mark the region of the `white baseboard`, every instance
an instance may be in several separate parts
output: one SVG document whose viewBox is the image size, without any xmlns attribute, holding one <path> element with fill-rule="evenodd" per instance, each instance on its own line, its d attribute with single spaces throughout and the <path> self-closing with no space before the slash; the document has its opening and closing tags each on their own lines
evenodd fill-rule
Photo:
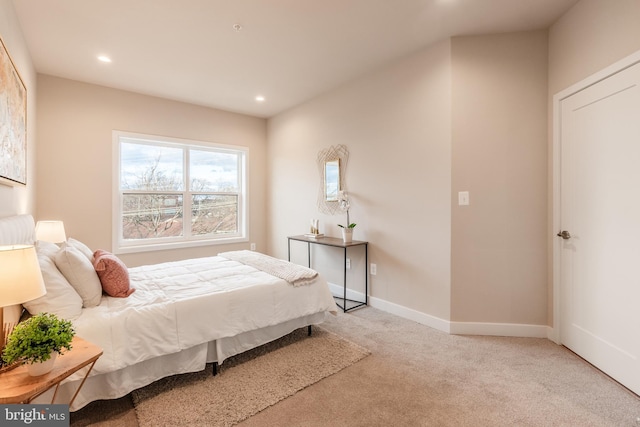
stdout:
<svg viewBox="0 0 640 427">
<path fill-rule="evenodd" d="M 559 332 L 556 328 L 552 327 L 548 327 L 548 331 L 547 338 L 560 346 L 561 342 Z"/>
<path fill-rule="evenodd" d="M 406 307 L 377 298 L 369 297 L 370 305 L 381 310 L 416 322 L 433 328 L 450 334 L 450 322 L 446 320 L 420 312 Z"/>
<path fill-rule="evenodd" d="M 369 297 L 370 306 L 398 316 L 433 328 L 450 334 L 461 335 L 507 336 L 512 337 L 546 338 L 551 339 L 554 333 L 553 328 L 545 325 L 512 324 L 498 323 L 466 322 L 454 322 L 423 313 L 379 298 Z"/>
<path fill-rule="evenodd" d="M 519 337 L 540 338 L 548 338 L 549 334 L 549 327 L 545 325 L 513 324 L 497 323 L 462 322 L 450 322 L 451 326 L 451 333 L 458 335 L 476 335 L 499 336 Z"/>
<path fill-rule="evenodd" d="M 347 288 L 347 292 L 346 295 L 347 299 L 358 301 L 365 301 L 365 294 L 362 292 L 357 292 L 353 290 Z M 335 296 L 342 298 L 344 297 L 344 288 L 342 285 L 338 285 L 333 283 L 329 283 L 330 292 Z"/>
</svg>

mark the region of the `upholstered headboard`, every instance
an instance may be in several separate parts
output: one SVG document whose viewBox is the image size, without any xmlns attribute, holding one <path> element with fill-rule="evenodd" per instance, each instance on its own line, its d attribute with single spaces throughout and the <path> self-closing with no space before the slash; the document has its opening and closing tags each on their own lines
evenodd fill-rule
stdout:
<svg viewBox="0 0 640 427">
<path fill-rule="evenodd" d="M 28 214 L 0 218 L 0 245 L 29 244 L 34 244 L 35 240 L 35 225 L 33 217 Z"/>
</svg>

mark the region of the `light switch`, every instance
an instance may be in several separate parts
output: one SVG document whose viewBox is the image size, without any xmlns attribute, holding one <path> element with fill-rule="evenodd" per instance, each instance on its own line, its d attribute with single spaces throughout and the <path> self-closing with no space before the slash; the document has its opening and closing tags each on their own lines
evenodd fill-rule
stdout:
<svg viewBox="0 0 640 427">
<path fill-rule="evenodd" d="M 462 191 L 458 193 L 458 204 L 461 206 L 465 205 L 469 205 L 469 192 L 467 191 Z"/>
</svg>

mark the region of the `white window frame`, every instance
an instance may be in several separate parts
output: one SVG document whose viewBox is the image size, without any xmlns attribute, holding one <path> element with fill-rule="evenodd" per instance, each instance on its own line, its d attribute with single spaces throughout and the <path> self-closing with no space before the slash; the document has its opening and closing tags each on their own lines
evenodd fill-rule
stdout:
<svg viewBox="0 0 640 427">
<path fill-rule="evenodd" d="M 248 187 L 249 165 L 249 147 L 207 142 L 153 135 L 134 133 L 114 130 L 112 134 L 113 148 L 112 196 L 113 213 L 112 218 L 112 244 L 113 252 L 119 254 L 182 248 L 243 242 L 248 242 L 248 233 L 249 191 Z M 183 236 L 144 239 L 129 241 L 123 239 L 122 219 L 123 199 L 123 193 L 130 193 L 130 190 L 124 190 L 120 189 L 121 169 L 121 138 L 132 140 L 138 140 L 142 143 L 159 146 L 167 146 L 185 149 L 192 148 L 205 148 L 223 152 L 232 152 L 239 155 L 239 180 L 238 215 L 237 220 L 238 232 L 234 234 L 217 236 L 208 235 L 200 236 L 192 236 L 189 228 L 184 230 Z M 190 191 L 189 182 L 188 162 L 185 161 L 185 187 L 183 191 L 183 223 L 191 224 L 191 195 L 200 193 Z"/>
</svg>

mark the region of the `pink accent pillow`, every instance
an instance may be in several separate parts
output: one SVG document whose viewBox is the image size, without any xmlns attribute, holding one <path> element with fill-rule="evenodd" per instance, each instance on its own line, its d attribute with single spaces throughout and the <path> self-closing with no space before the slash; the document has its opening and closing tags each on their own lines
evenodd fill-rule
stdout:
<svg viewBox="0 0 640 427">
<path fill-rule="evenodd" d="M 94 259 L 93 264 L 101 283 L 103 291 L 108 295 L 114 297 L 127 297 L 133 293 L 136 289 L 130 287 L 130 281 L 127 266 L 117 257 L 109 252 L 100 249 L 94 252 Z"/>
</svg>

